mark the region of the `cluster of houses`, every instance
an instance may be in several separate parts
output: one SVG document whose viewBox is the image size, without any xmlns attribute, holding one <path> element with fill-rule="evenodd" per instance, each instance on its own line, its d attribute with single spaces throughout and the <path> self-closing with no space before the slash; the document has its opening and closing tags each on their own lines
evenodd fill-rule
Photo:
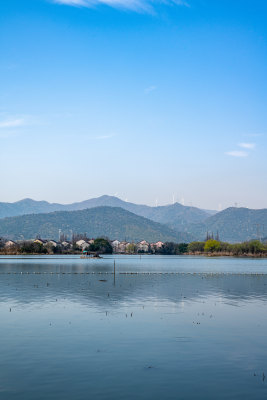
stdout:
<svg viewBox="0 0 267 400">
<path fill-rule="evenodd" d="M 117 240 L 110 241 L 114 253 L 122 254 L 141 253 L 153 252 L 153 253 L 159 250 L 163 247 L 164 243 L 160 241 L 154 243 L 150 243 L 144 240 L 137 243 Z M 84 251 L 88 249 L 90 245 L 94 243 L 94 239 L 88 240 L 81 239 L 74 242 L 69 241 L 65 240 L 60 242 L 53 240 L 45 240 L 38 238 L 30 241 L 36 243 L 42 244 L 46 248 L 56 248 L 56 247 L 67 250 L 74 247 Z M 21 241 L 16 242 L 11 240 L 7 240 L 4 244 L 4 248 L 9 248 L 17 245 L 21 245 Z"/>
<path fill-rule="evenodd" d="M 67 247 L 71 244 L 68 242 L 58 242 L 54 240 L 45 240 L 41 239 L 37 238 L 39 239 L 34 239 L 23 241 L 25 240 L 12 241 L 14 240 L 8 240 L 4 241 L 3 246 L 3 247 L 8 248 L 14 247 L 15 246 L 19 246 L 23 244 L 24 242 L 31 243 L 37 243 L 41 244 L 46 247 L 56 247 L 58 246 L 63 247 Z"/>
<path fill-rule="evenodd" d="M 155 243 L 148 243 L 148 242 L 144 240 L 137 243 L 132 243 L 123 241 L 121 242 L 117 240 L 115 240 L 111 242 L 111 243 L 113 250 L 114 253 L 122 253 L 120 254 L 127 253 L 138 253 L 154 252 L 162 248 L 164 244 L 163 242 L 159 241 Z"/>
</svg>

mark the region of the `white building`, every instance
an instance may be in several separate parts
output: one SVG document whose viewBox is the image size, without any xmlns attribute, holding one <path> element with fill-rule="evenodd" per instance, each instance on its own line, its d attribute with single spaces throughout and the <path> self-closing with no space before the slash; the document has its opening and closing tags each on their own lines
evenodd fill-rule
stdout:
<svg viewBox="0 0 267 400">
<path fill-rule="evenodd" d="M 52 240 L 49 241 L 44 245 L 47 246 L 57 247 L 58 243 L 56 241 Z"/>
<path fill-rule="evenodd" d="M 5 244 L 4 246 L 7 248 L 11 247 L 16 245 L 16 242 L 12 241 L 13 240 L 8 240 Z"/>
<path fill-rule="evenodd" d="M 126 248 L 127 242 L 120 242 L 118 246 L 118 252 L 120 253 L 124 253 L 126 252 Z"/>
<path fill-rule="evenodd" d="M 118 252 L 119 244 L 120 246 L 120 241 L 116 240 L 115 240 L 111 242 L 111 245 L 113 249 L 113 252 Z"/>
<path fill-rule="evenodd" d="M 66 248 L 71 246 L 71 243 L 66 241 L 63 241 L 61 244 L 62 246 Z"/>
<path fill-rule="evenodd" d="M 148 252 L 149 247 L 149 243 L 146 241 L 144 240 L 138 243 L 137 244 L 137 251 L 142 252 Z"/>
<path fill-rule="evenodd" d="M 82 240 L 78 240 L 76 243 L 77 246 L 81 248 L 86 244 L 88 247 L 88 243 L 84 240 L 80 239 Z"/>
</svg>

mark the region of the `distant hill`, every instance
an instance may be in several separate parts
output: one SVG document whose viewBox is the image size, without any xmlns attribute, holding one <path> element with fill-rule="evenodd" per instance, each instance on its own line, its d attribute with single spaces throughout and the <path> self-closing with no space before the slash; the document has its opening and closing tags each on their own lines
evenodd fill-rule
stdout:
<svg viewBox="0 0 267 400">
<path fill-rule="evenodd" d="M 142 210 L 137 210 L 139 214 L 145 216 L 150 219 L 159 223 L 166 224 L 173 229 L 183 231 L 187 228 L 188 224 L 204 222 L 210 215 L 207 212 L 202 210 L 195 207 L 184 206 L 178 203 L 174 203 L 176 204 L 166 206 L 150 207 L 142 212 Z"/>
<path fill-rule="evenodd" d="M 203 223 L 197 224 L 192 224 L 187 227 L 187 232 L 195 236 L 200 240 L 204 239 L 207 231 L 215 233 L 218 231 L 221 240 L 231 242 L 239 242 L 258 238 L 258 234 L 262 238 L 266 236 L 267 222 L 267 209 L 262 209 L 256 210 L 244 208 L 237 208 L 231 207 L 220 212 L 206 219 Z"/>
<path fill-rule="evenodd" d="M 37 201 L 30 199 L 24 199 L 13 203 L 0 202 L 0 218 L 3 218 L 23 215 L 28 214 L 46 213 L 61 210 L 64 205 L 59 204 L 55 203 L 51 203 L 44 201 Z"/>
<path fill-rule="evenodd" d="M 35 201 L 30 199 L 26 199 L 13 203 L 0 203 L 0 226 L 7 227 L 7 219 L 4 223 L 2 218 L 31 214 L 41 214 L 55 212 L 62 211 L 66 212 L 90 209 L 102 207 L 107 208 L 120 208 L 139 216 L 150 220 L 149 222 L 158 222 L 162 233 L 161 237 L 176 237 L 178 241 L 189 240 L 193 239 L 202 240 L 206 237 L 206 231 L 215 233 L 219 232 L 221 240 L 232 242 L 244 241 L 257 238 L 259 233 L 261 237 L 266 237 L 267 229 L 267 209 L 255 210 L 244 208 L 236 208 L 232 207 L 220 212 L 205 210 L 194 207 L 184 206 L 178 203 L 164 206 L 153 207 L 126 202 L 114 196 L 102 196 L 81 202 L 66 205 L 55 203 L 49 203 L 45 201 Z M 80 232 L 87 229 L 82 228 L 82 221 L 78 221 L 80 222 L 72 228 L 65 227 Z M 35 220 L 33 215 L 29 215 L 29 218 L 25 218 L 25 229 L 29 222 Z M 14 223 L 13 228 L 15 237 L 21 233 Z M 112 219 L 109 220 L 114 222 L 114 234 L 118 226 L 118 222 Z M 126 236 L 132 238 L 136 234 L 128 232 Z M 67 225 L 71 214 L 66 213 L 66 217 Z M 135 231 L 137 233 L 137 226 L 141 220 L 136 220 Z M 35 226 L 31 233 L 35 232 L 38 227 Z M 110 227 L 111 237 L 115 237 L 112 231 Z M 120 237 L 125 239 L 125 232 Z M 8 228 L 9 235 L 13 232 Z M 103 227 L 102 222 L 100 222 L 101 230 Z M 266 232 L 262 229 L 264 224 Z M 59 236 L 56 232 L 54 237 Z M 39 218 L 44 220 L 45 216 Z M 141 239 L 145 237 L 140 234 Z M 145 225 L 141 225 L 142 227 L 141 232 Z M 22 220 L 17 219 L 17 223 Z M 182 236 L 180 232 L 184 232 Z"/>
<path fill-rule="evenodd" d="M 150 242 L 159 241 L 174 241 L 178 242 L 189 241 L 192 239 L 189 234 L 178 233 L 166 226 L 137 215 L 118 207 L 108 207 L 104 206 L 78 211 L 63 211 L 44 214 L 34 214 L 5 218 L 0 220 L 0 235 L 14 240 L 35 238 L 39 234 L 42 238 L 57 239 L 60 228 L 62 233 L 69 234 L 71 230 L 77 233 L 87 233 L 88 237 L 94 237 L 105 236 L 114 239 L 134 241 L 146 240 Z"/>
<path fill-rule="evenodd" d="M 13 203 L 0 203 L 0 218 L 10 217 L 29 214 L 47 213 L 57 211 L 73 211 L 102 206 L 115 207 L 119 207 L 136 214 L 160 223 L 169 225 L 171 228 L 179 231 L 184 229 L 187 224 L 203 222 L 207 218 L 213 213 L 216 212 L 202 210 L 195 207 L 184 206 L 178 203 L 171 205 L 152 207 L 145 205 L 140 205 L 124 201 L 116 197 L 104 195 L 100 197 L 91 199 L 81 202 L 64 205 L 65 204 L 49 203 L 45 201 L 35 201 L 30 199 L 26 199 Z"/>
</svg>

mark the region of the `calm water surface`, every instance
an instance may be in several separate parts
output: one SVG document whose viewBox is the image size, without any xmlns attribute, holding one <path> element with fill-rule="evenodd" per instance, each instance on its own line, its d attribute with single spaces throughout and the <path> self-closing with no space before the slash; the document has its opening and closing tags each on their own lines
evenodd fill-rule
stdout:
<svg viewBox="0 0 267 400">
<path fill-rule="evenodd" d="M 0 399 L 46 399 L 234 399 L 267 399 L 267 320 L 267 259 L 206 258 L 202 257 L 118 256 L 108 256 L 100 260 L 85 260 L 78 257 L 0 257 Z M 116 259 L 116 275 L 112 273 Z"/>
</svg>

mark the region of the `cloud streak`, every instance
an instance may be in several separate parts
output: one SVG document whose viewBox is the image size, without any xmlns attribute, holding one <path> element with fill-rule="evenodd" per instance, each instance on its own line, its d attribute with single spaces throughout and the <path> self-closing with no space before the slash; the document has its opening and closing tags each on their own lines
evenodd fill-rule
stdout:
<svg viewBox="0 0 267 400">
<path fill-rule="evenodd" d="M 234 151 L 230 151 L 225 153 L 227 155 L 234 157 L 247 157 L 248 155 L 248 153 L 244 151 L 238 150 Z"/>
<path fill-rule="evenodd" d="M 105 5 L 111 7 L 125 10 L 129 10 L 137 12 L 152 12 L 156 4 L 160 4 L 172 6 L 174 5 L 183 6 L 188 6 L 187 2 L 183 0 L 53 0 L 55 3 L 72 6 L 81 7 L 85 7 L 89 8 L 94 7 L 101 5 Z"/>
<path fill-rule="evenodd" d="M 254 149 L 256 146 L 256 144 L 255 143 L 247 142 L 240 142 L 242 143 L 238 143 L 238 147 L 239 147 L 243 150 L 237 150 L 229 151 L 225 153 L 226 155 L 234 157 L 238 157 L 240 158 L 249 156 L 250 152 L 249 151 Z"/>
<path fill-rule="evenodd" d="M 254 144 L 256 143 L 239 143 L 239 147 L 246 149 L 254 149 L 256 145 Z"/>
<path fill-rule="evenodd" d="M 7 119 L 3 121 L 0 121 L 0 129 L 17 128 L 25 125 L 25 119 L 23 118 L 13 118 L 11 119 Z"/>
</svg>

